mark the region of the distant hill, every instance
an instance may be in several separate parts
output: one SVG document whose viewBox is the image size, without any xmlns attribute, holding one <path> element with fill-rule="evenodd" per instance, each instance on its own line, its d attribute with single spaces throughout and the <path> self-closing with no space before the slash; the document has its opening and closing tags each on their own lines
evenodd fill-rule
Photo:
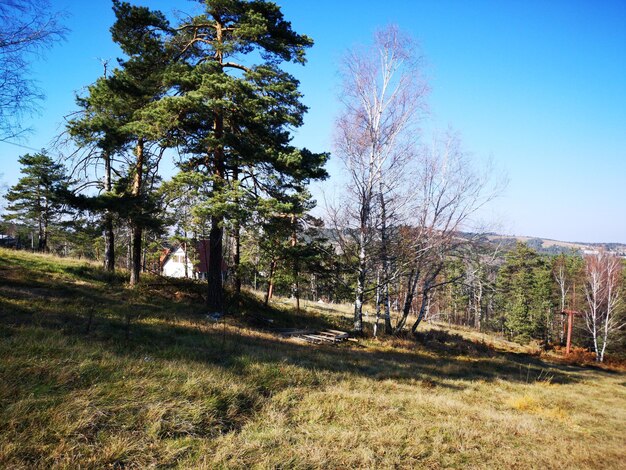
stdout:
<svg viewBox="0 0 626 470">
<path fill-rule="evenodd" d="M 581 255 L 598 252 L 602 248 L 619 256 L 626 258 L 626 244 L 613 242 L 591 243 L 563 241 L 545 238 L 528 236 L 506 235 L 494 233 L 486 233 L 482 234 L 469 232 L 464 232 L 461 236 L 480 240 L 486 243 L 498 244 L 504 247 L 512 247 L 518 242 L 524 243 L 538 252 L 543 254 L 556 255 L 564 253 L 573 253 Z M 337 246 L 337 241 L 338 237 L 337 230 L 332 228 L 323 228 L 320 232 L 321 237 L 328 239 L 333 245 Z"/>
<path fill-rule="evenodd" d="M 512 245 L 519 241 L 525 243 L 530 247 L 541 253 L 550 254 L 573 253 L 584 254 L 596 252 L 602 248 L 623 257 L 626 257 L 626 244 L 620 243 L 590 243 L 562 241 L 537 237 L 505 235 L 490 233 L 485 235 L 485 238 L 493 243 L 499 243 L 505 245 Z"/>
</svg>

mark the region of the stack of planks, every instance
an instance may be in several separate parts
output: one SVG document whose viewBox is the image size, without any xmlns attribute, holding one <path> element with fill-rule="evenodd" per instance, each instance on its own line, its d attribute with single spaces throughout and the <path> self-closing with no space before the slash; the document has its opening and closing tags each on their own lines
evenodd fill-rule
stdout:
<svg viewBox="0 0 626 470">
<path fill-rule="evenodd" d="M 334 344 L 345 341 L 349 339 L 349 333 L 343 331 L 328 329 L 320 330 L 284 329 L 275 331 L 285 337 L 288 337 L 307 342 L 317 344 Z"/>
</svg>

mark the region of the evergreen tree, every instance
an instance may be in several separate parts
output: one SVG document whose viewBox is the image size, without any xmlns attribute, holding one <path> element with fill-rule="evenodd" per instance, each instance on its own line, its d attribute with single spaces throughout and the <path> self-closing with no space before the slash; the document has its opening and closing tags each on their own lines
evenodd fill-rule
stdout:
<svg viewBox="0 0 626 470">
<path fill-rule="evenodd" d="M 94 149 L 80 162 L 84 166 L 96 167 L 102 162 L 105 168 L 102 198 L 92 198 L 83 204 L 93 210 L 103 210 L 105 234 L 105 266 L 112 270 L 115 262 L 113 219 L 115 213 L 129 221 L 131 228 L 131 242 L 130 285 L 138 283 L 142 264 L 142 236 L 144 228 L 156 225 L 153 215 L 156 211 L 155 203 L 150 184 L 146 185 L 146 178 L 156 165 L 156 161 L 162 154 L 162 146 L 156 146 L 156 152 L 151 152 L 153 144 L 163 139 L 165 134 L 146 113 L 151 103 L 158 100 L 167 90 L 163 77 L 171 61 L 165 50 L 165 39 L 171 32 L 168 22 L 162 13 L 115 0 L 112 5 L 117 20 L 111 28 L 112 37 L 128 58 L 118 60 L 119 65 L 110 75 L 101 78 L 88 88 L 87 96 L 76 99 L 82 111 L 78 118 L 71 121 L 68 126 L 70 134 L 81 146 Z M 116 156 L 126 157 L 127 170 L 118 170 L 119 180 L 114 182 L 112 176 L 112 165 Z M 125 187 L 119 188 L 121 182 L 127 183 Z"/>
<path fill-rule="evenodd" d="M 115 271 L 115 247 L 114 224 L 116 206 L 119 201 L 119 197 L 113 190 L 115 185 L 114 176 L 115 172 L 114 163 L 116 154 L 121 154 L 125 149 L 127 140 L 122 130 L 124 123 L 128 121 L 127 110 L 123 102 L 113 89 L 111 80 L 106 77 L 102 77 L 89 87 L 85 97 L 77 97 L 76 101 L 80 108 L 79 116 L 70 120 L 67 127 L 69 134 L 79 147 L 87 152 L 75 161 L 75 166 L 77 170 L 85 172 L 103 166 L 103 176 L 102 181 L 98 186 L 100 191 L 99 196 L 81 200 L 80 207 L 89 211 L 102 213 L 102 224 L 104 235 L 104 268 L 109 271 Z"/>
<path fill-rule="evenodd" d="M 121 68 L 116 70 L 111 78 L 113 88 L 129 111 L 129 118 L 121 130 L 134 146 L 135 157 L 129 168 L 130 178 L 128 194 L 130 198 L 131 254 L 130 285 L 138 284 L 142 265 L 142 240 L 143 230 L 156 222 L 152 214 L 156 213 L 155 201 L 151 189 L 145 182 L 145 178 L 150 169 L 151 163 L 150 141 L 154 143 L 165 138 L 164 130 L 155 124 L 149 112 L 150 104 L 158 100 L 168 91 L 164 85 L 164 76 L 171 62 L 164 46 L 165 39 L 172 32 L 166 17 L 160 12 L 114 0 L 113 5 L 116 21 L 111 30 L 113 39 L 129 58 L 125 60 L 118 60 Z M 161 151 L 157 149 L 157 155 L 162 155 Z"/>
<path fill-rule="evenodd" d="M 16 185 L 12 186 L 6 195 L 6 199 L 9 203 L 6 208 L 9 213 L 5 218 L 36 227 L 38 235 L 38 251 L 48 251 L 48 236 L 51 225 L 58 221 L 65 212 L 65 198 L 68 191 L 69 181 L 65 168 L 62 164 L 57 163 L 43 151 L 33 155 L 27 154 L 20 157 L 18 161 L 22 166 L 21 172 L 24 176 L 20 178 Z"/>
<path fill-rule="evenodd" d="M 213 311 L 223 310 L 223 296 L 221 271 L 225 221 L 230 220 L 229 208 L 241 202 L 244 193 L 253 194 L 251 200 L 269 195 L 276 186 L 288 191 L 295 181 L 300 184 L 311 178 L 325 177 L 323 165 L 328 155 L 301 151 L 291 146 L 289 128 L 300 126 L 306 108 L 300 101 L 297 80 L 278 66 L 283 62 L 305 63 L 304 52 L 313 43 L 309 38 L 294 32 L 277 5 L 266 1 L 208 0 L 204 14 L 180 24 L 168 45 L 174 52 L 178 62 L 168 75 L 172 92 L 151 107 L 152 120 L 163 128 L 171 130 L 170 138 L 189 155 L 183 168 L 202 173 L 210 177 L 211 200 L 209 205 L 211 221 L 209 240 L 208 304 Z M 232 218 L 234 235 L 238 239 L 241 228 L 237 218 Z M 246 218 L 250 218 L 251 208 Z"/>
<path fill-rule="evenodd" d="M 551 299 L 551 273 L 549 263 L 526 245 L 518 242 L 513 250 L 507 254 L 505 263 L 499 272 L 497 282 L 499 308 L 502 314 L 501 320 L 510 336 L 522 342 L 526 342 L 533 338 L 548 341 L 550 328 L 552 320 Z"/>
</svg>

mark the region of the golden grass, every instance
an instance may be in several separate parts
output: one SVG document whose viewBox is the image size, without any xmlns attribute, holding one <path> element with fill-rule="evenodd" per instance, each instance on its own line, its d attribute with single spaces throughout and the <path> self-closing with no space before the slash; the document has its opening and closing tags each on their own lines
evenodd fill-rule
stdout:
<svg viewBox="0 0 626 470">
<path fill-rule="evenodd" d="M 208 321 L 198 295 L 203 286 L 192 282 L 172 285 L 147 277 L 150 286 L 131 291 L 118 276 L 112 279 L 89 263 L 0 250 L 0 468 L 535 468 L 623 468 L 626 438 L 626 379 L 624 373 L 546 362 L 533 351 L 467 330 L 448 331 L 443 325 L 426 325 L 419 338 L 369 339 L 336 347 L 300 345 L 249 325 L 254 316 L 232 314 L 225 324 Z M 272 309 L 265 310 L 253 296 L 246 297 L 242 311 L 273 318 L 275 326 L 317 325 L 349 326 L 350 308 L 311 304 L 298 316 L 285 299 L 276 299 Z"/>
</svg>

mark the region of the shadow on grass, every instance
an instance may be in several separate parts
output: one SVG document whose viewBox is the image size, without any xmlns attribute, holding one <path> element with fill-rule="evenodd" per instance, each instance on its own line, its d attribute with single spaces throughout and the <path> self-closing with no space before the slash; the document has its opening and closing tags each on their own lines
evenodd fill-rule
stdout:
<svg viewBox="0 0 626 470">
<path fill-rule="evenodd" d="M 177 319 L 185 319 L 186 325 L 177 324 L 163 305 L 144 303 L 128 305 L 118 301 L 116 307 L 132 308 L 133 316 L 130 320 L 119 314 L 96 315 L 86 335 L 87 310 L 82 314 L 72 314 L 67 311 L 34 316 L 29 308 L 23 307 L 9 315 L 0 302 L 4 326 L 3 337 L 11 325 L 10 317 L 21 317 L 16 326 L 30 323 L 34 326 L 63 332 L 64 335 L 87 341 L 120 356 L 138 360 L 148 356 L 165 360 L 189 361 L 209 364 L 223 368 L 231 373 L 246 376 L 250 374 L 250 364 L 263 364 L 271 369 L 288 365 L 311 371 L 321 371 L 370 378 L 376 380 L 415 381 L 450 388 L 461 388 L 464 382 L 501 380 L 518 383 L 531 383 L 540 381 L 563 384 L 581 380 L 579 367 L 546 363 L 535 357 L 511 353 L 472 357 L 469 361 L 467 356 L 433 352 L 427 349 L 382 351 L 344 344 L 337 347 L 304 345 L 265 334 L 249 335 L 236 326 L 211 322 L 195 315 L 179 313 Z M 290 383 L 289 377 L 273 378 L 270 383 L 280 382 Z M 273 386 L 267 386 L 267 392 L 271 393 Z M 456 384 L 444 383 L 452 379 Z"/>
<path fill-rule="evenodd" d="M 521 383 L 544 381 L 563 384 L 581 381 L 580 367 L 545 362 L 533 356 L 513 353 L 496 353 L 485 345 L 443 332 L 422 334 L 411 342 L 405 339 L 403 347 L 391 349 L 367 348 L 346 344 L 338 346 L 313 346 L 295 343 L 266 334 L 242 331 L 241 327 L 251 325 L 265 329 L 290 327 L 305 328 L 350 328 L 349 321 L 337 316 L 332 317 L 263 306 L 258 299 L 249 294 L 231 302 L 231 310 L 239 313 L 228 318 L 228 326 L 208 320 L 203 303 L 184 298 L 180 301 L 173 301 L 179 291 L 187 289 L 197 293 L 204 287 L 202 283 L 190 281 L 171 283 L 154 278 L 148 281 L 149 285 L 137 290 L 122 289 L 118 287 L 79 285 L 55 279 L 40 279 L 35 286 L 62 294 L 60 299 L 40 298 L 22 299 L 16 303 L 5 300 L 6 295 L 0 288 L 0 320 L 3 325 L 2 336 L 9 335 L 11 326 L 29 325 L 62 332 L 67 336 L 97 344 L 119 356 L 141 358 L 147 355 L 165 360 L 190 361 L 215 365 L 235 374 L 250 375 L 250 364 L 264 364 L 270 372 L 288 364 L 309 371 L 322 371 L 381 380 L 414 381 L 452 388 L 462 387 L 464 382 L 500 380 Z M 94 266 L 65 266 L 61 269 L 75 277 L 98 283 L 106 282 L 108 274 Z M 22 280 L 14 279 L 11 283 L 23 285 L 35 276 L 31 273 Z M 290 383 L 289 377 L 272 378 L 272 382 Z M 462 383 L 449 384 L 446 379 Z"/>
<path fill-rule="evenodd" d="M 302 309 L 298 313 L 291 305 L 274 303 L 266 306 L 251 293 L 243 292 L 240 297 L 228 296 L 228 302 L 230 315 L 236 317 L 239 322 L 249 326 L 269 331 L 279 328 L 320 329 L 351 329 L 350 321 L 339 317 L 312 313 Z"/>
</svg>

